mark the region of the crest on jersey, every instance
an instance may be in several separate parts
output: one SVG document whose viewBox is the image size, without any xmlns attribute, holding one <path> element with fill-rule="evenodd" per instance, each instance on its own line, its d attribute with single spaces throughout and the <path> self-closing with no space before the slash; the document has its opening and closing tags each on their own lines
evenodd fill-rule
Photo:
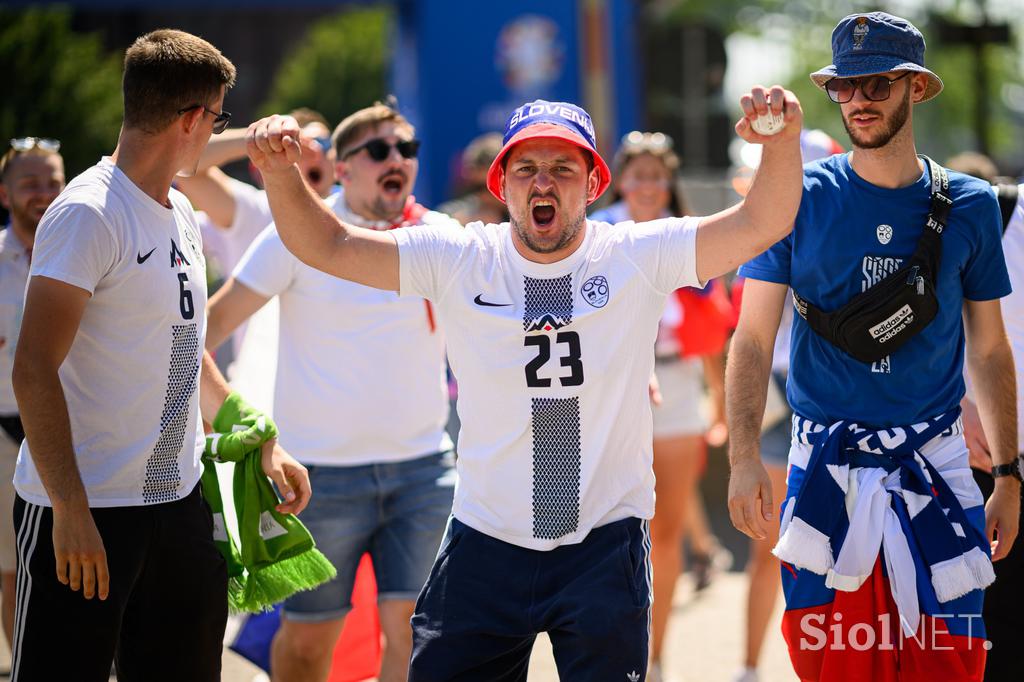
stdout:
<svg viewBox="0 0 1024 682">
<path fill-rule="evenodd" d="M 886 224 L 882 224 L 876 227 L 876 235 L 879 242 L 884 245 L 888 244 L 891 240 L 894 232 L 892 227 Z"/>
<path fill-rule="evenodd" d="M 608 301 L 610 291 L 608 281 L 604 276 L 597 275 L 588 279 L 581 288 L 581 294 L 585 301 L 595 308 L 601 308 L 605 306 Z"/>
<path fill-rule="evenodd" d="M 170 265 L 172 268 L 181 267 L 184 265 L 190 265 L 190 263 L 178 246 L 174 239 L 171 239 L 170 260 Z"/>
</svg>

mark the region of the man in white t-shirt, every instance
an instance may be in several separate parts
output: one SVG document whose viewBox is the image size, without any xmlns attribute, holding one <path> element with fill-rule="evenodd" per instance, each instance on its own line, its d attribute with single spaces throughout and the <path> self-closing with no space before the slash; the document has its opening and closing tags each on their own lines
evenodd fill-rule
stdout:
<svg viewBox="0 0 1024 682">
<path fill-rule="evenodd" d="M 993 644 L 986 657 L 985 681 L 997 682 L 1019 679 L 1020 663 L 1016 648 L 1024 632 L 1019 610 L 1024 596 L 1024 542 L 1018 540 L 1004 559 L 994 564 L 996 581 L 986 589 L 983 613 L 987 638 Z M 1013 292 L 1000 300 L 1007 335 L 1009 339 L 1016 367 L 1018 456 L 1016 467 L 1019 474 L 1024 474 L 1024 185 L 1018 185 L 1016 203 L 1008 217 L 1004 214 L 1002 247 Z M 972 397 L 965 397 L 961 404 L 964 410 L 964 435 L 970 449 L 970 459 L 975 479 L 986 498 L 992 496 L 994 481 L 990 473 L 993 463 L 989 443 L 979 416 L 977 405 Z M 1001 209 L 1005 200 L 1003 193 L 1015 185 L 997 185 Z M 976 176 L 992 181 L 994 174 L 974 172 Z"/>
<path fill-rule="evenodd" d="M 113 660 L 120 680 L 218 680 L 227 610 L 227 567 L 213 540 L 213 521 L 198 486 L 205 440 L 201 415 L 212 423 L 230 391 L 204 349 L 206 276 L 198 227 L 189 201 L 170 186 L 177 171 L 191 172 L 211 133 L 221 129 L 231 115 L 223 111 L 224 92 L 234 81 L 235 68 L 214 46 L 188 33 L 163 29 L 140 37 L 125 53 L 124 121 L 115 152 L 74 179 L 46 211 L 38 230 L 12 377 L 26 434 L 13 480 L 18 494 L 14 509 L 18 548 L 16 621 L 12 679 L 107 681 Z M 262 465 L 286 499 L 279 510 L 298 513 L 310 497 L 305 469 L 271 441 L 263 450 Z"/>
<path fill-rule="evenodd" d="M 14 356 L 24 305 L 24 298 L 35 234 L 42 215 L 64 187 L 65 181 L 63 160 L 59 153 L 60 141 L 47 138 L 24 137 L 11 140 L 11 145 L 0 160 L 0 203 L 9 211 L 10 219 L 6 228 L 0 234 L 0 585 L 5 598 L 2 604 L 2 625 L 7 642 L 13 645 L 16 554 L 14 529 L 11 517 L 15 496 L 13 478 L 19 448 L 24 435 L 11 380 Z"/>
<path fill-rule="evenodd" d="M 277 682 L 327 680 L 332 653 L 350 605 L 355 575 L 363 553 L 370 552 L 377 581 L 380 621 L 385 640 L 380 681 L 405 681 L 411 649 L 410 621 L 416 597 L 429 572 L 451 510 L 454 481 L 450 439 L 445 431 L 448 411 L 443 339 L 428 302 L 342 280 L 306 266 L 286 249 L 272 224 L 253 243 L 231 277 L 210 300 L 207 348 L 212 348 L 275 296 L 280 298 L 280 317 L 274 416 L 282 432 L 282 444 L 308 467 L 317 494 L 302 519 L 338 572 L 335 580 L 287 599 L 272 649 L 271 668 Z M 345 190 L 326 199 L 334 214 L 349 223 L 380 231 L 429 225 L 459 231 L 460 225 L 417 204 L 410 194 L 419 168 L 413 126 L 395 109 L 380 103 L 353 113 L 339 124 L 333 136 L 338 159 L 337 172 Z"/>
<path fill-rule="evenodd" d="M 562 680 L 642 680 L 646 674 L 650 604 L 647 521 L 653 514 L 652 421 L 648 391 L 657 325 L 669 293 L 723 274 L 787 234 L 797 210 L 801 187 L 799 136 L 802 116 L 796 97 L 777 86 L 769 93 L 758 87 L 740 101 L 745 115 L 735 127 L 744 139 L 765 144 L 764 163 L 745 201 L 708 218 L 677 218 L 615 225 L 586 221 L 585 210 L 610 184 L 609 167 L 598 154 L 590 115 L 573 104 L 536 101 L 515 109 L 506 126 L 503 148 L 488 173 L 488 188 L 508 205 L 511 221 L 498 225 L 470 224 L 462 232 L 436 227 L 378 233 L 345 223 L 305 188 L 296 167 L 298 126 L 287 117 L 269 117 L 249 126 L 249 154 L 262 172 L 281 240 L 300 260 L 327 273 L 370 286 L 430 299 L 447 336 L 450 363 L 459 381 L 461 427 L 454 515 L 413 617 L 411 680 L 525 680 L 530 651 L 537 632 L 548 632 Z M 787 122 L 773 137 L 754 133 L 752 123 L 773 113 Z"/>
</svg>

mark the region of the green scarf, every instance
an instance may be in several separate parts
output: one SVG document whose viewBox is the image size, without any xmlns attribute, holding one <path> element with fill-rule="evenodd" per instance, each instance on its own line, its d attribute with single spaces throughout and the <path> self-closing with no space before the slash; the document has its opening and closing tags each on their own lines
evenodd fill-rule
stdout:
<svg viewBox="0 0 1024 682">
<path fill-rule="evenodd" d="M 271 419 L 245 402 L 237 393 L 232 392 L 224 401 L 213 422 L 213 432 L 207 436 L 201 489 L 214 514 L 214 540 L 227 562 L 229 583 L 228 602 L 232 612 L 262 612 L 299 591 L 312 589 L 336 576 L 336 568 L 317 550 L 311 534 L 294 515 L 280 513 L 276 509 L 279 499 L 261 466 L 261 445 L 278 434 L 277 429 Z M 237 546 L 226 524 L 216 462 L 235 462 L 232 493 L 240 537 Z"/>
</svg>

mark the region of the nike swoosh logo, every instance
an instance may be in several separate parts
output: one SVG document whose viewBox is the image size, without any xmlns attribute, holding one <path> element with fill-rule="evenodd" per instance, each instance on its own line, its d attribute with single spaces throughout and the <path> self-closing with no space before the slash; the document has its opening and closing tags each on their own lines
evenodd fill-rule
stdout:
<svg viewBox="0 0 1024 682">
<path fill-rule="evenodd" d="M 491 307 L 501 307 L 512 306 L 512 303 L 505 304 L 488 302 L 482 300 L 482 294 L 478 294 L 473 301 L 476 305 Z"/>
<path fill-rule="evenodd" d="M 155 246 L 152 250 L 143 256 L 141 253 L 137 254 L 137 263 L 142 264 L 152 255 L 155 250 Z"/>
</svg>

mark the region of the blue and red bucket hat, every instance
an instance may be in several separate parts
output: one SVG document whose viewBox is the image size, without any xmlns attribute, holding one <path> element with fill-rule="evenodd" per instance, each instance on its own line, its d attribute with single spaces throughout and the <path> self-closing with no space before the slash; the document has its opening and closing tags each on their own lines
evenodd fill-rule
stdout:
<svg viewBox="0 0 1024 682">
<path fill-rule="evenodd" d="M 597 151 L 595 132 L 591 118 L 585 110 L 571 103 L 538 100 L 525 104 L 513 111 L 506 124 L 503 139 L 503 147 L 490 166 L 487 176 L 487 186 L 490 192 L 501 201 L 505 201 L 501 187 L 501 180 L 504 158 L 513 146 L 528 139 L 560 139 L 574 144 L 592 155 L 600 178 L 596 199 L 607 189 L 611 181 L 611 173 L 607 164 Z"/>
</svg>

